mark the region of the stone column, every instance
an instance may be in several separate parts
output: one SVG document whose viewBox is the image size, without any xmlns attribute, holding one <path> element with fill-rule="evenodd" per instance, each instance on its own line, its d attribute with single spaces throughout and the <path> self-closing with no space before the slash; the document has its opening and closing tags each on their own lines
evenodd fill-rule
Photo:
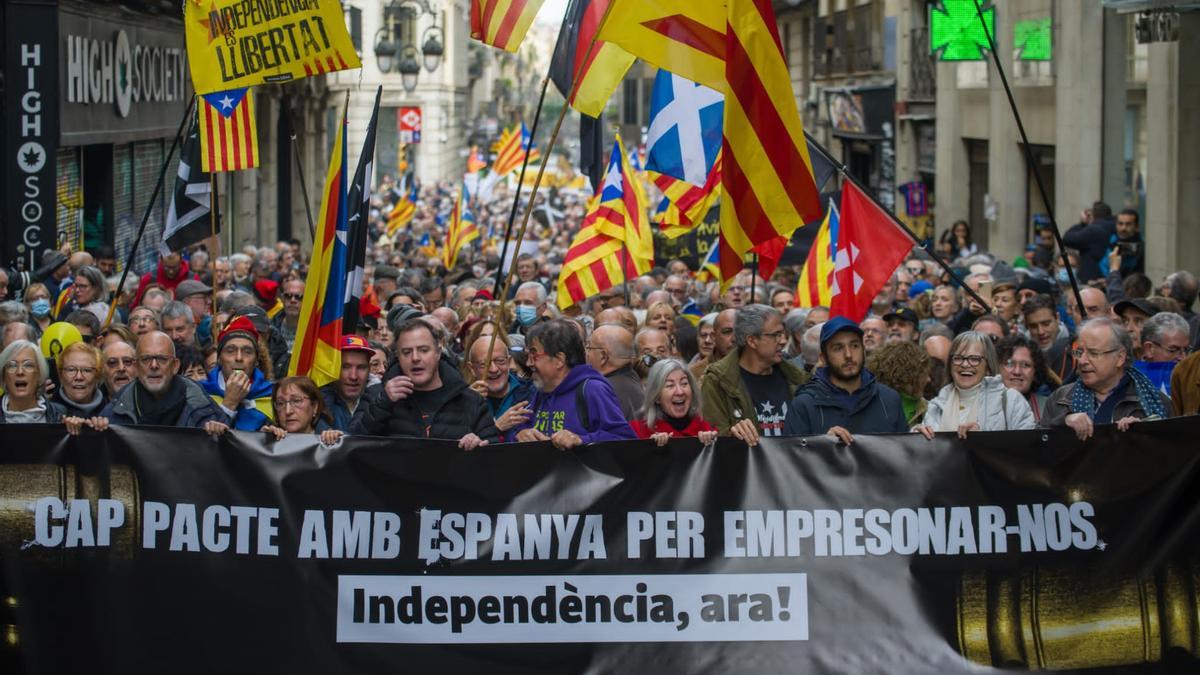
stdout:
<svg viewBox="0 0 1200 675">
<path fill-rule="evenodd" d="M 1104 75 L 1105 59 L 1101 53 L 1117 49 L 1103 42 L 1105 35 L 1103 10 L 1099 2 L 1056 3 L 1057 19 L 1055 23 L 1056 97 L 1055 213 L 1060 229 L 1064 231 L 1079 220 L 1078 213 L 1101 197 L 1101 167 L 1105 104 Z M 1123 58 L 1123 46 L 1119 51 Z"/>
</svg>

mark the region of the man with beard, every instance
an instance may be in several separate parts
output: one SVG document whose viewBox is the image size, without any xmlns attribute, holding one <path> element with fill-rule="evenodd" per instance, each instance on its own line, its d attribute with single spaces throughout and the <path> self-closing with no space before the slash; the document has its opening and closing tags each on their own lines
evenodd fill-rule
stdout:
<svg viewBox="0 0 1200 675">
<path fill-rule="evenodd" d="M 789 402 L 798 387 L 808 380 L 809 374 L 783 359 L 783 349 L 788 339 L 780 312 L 766 305 L 752 304 L 739 309 L 734 319 L 734 349 L 708 368 L 702 383 L 702 417 L 724 434 L 730 434 L 751 445 L 757 445 L 760 436 L 781 436 Z"/>
<path fill-rule="evenodd" d="M 900 395 L 894 390 L 876 381 L 875 377 L 864 368 L 865 356 L 861 328 L 844 317 L 837 317 L 822 325 L 820 347 L 825 366 L 817 368 L 813 378 L 797 392 L 789 407 L 784 426 L 784 436 L 805 436 L 826 433 L 847 445 L 853 442 L 853 433 L 900 433 L 909 431 Z"/>
<path fill-rule="evenodd" d="M 886 342 L 916 342 L 918 334 L 919 318 L 914 310 L 907 308 L 899 308 L 884 315 L 882 320 L 886 322 L 887 327 Z"/>
<path fill-rule="evenodd" d="M 230 423 L 230 418 L 220 410 L 199 385 L 178 374 L 179 361 L 176 357 L 174 343 L 164 332 L 152 331 L 139 338 L 136 355 L 138 364 L 137 380 L 121 389 L 109 403 L 102 414 L 111 424 L 126 425 L 147 425 L 203 428 L 207 422 Z"/>
<path fill-rule="evenodd" d="M 487 405 L 481 396 L 470 388 L 454 368 L 445 360 L 433 328 L 425 319 L 418 317 L 405 320 L 394 329 L 397 363 L 384 374 L 382 388 L 372 400 L 362 416 L 352 424 L 352 433 L 369 435 L 448 439 L 457 440 L 460 448 L 470 450 L 501 439 Z"/>
<path fill-rule="evenodd" d="M 481 336 L 472 344 L 467 357 L 469 367 L 475 379 L 470 385 L 472 390 L 484 397 L 488 404 L 498 430 L 503 434 L 519 424 L 527 422 L 532 414 L 528 405 L 535 391 L 532 383 L 519 378 L 511 370 L 511 353 L 502 336 L 497 336 L 494 343 L 490 336 Z M 487 354 L 490 344 L 491 352 Z"/>
<path fill-rule="evenodd" d="M 342 339 L 340 376 L 338 380 L 321 388 L 320 392 L 326 406 L 333 418 L 332 428 L 341 431 L 348 431 L 355 417 L 364 407 L 360 406 L 370 375 L 369 364 L 374 352 L 364 337 L 356 335 L 345 335 Z"/>
<path fill-rule="evenodd" d="M 636 438 L 631 426 L 622 414 L 614 389 L 599 371 L 586 363 L 582 338 L 578 329 L 569 320 L 557 319 L 534 325 L 526 339 L 526 350 L 535 385 L 539 388 L 532 400 L 532 419 L 514 428 L 516 440 L 520 442 L 550 441 L 559 449 L 569 449 L 581 445 L 610 440 L 630 440 Z"/>
</svg>

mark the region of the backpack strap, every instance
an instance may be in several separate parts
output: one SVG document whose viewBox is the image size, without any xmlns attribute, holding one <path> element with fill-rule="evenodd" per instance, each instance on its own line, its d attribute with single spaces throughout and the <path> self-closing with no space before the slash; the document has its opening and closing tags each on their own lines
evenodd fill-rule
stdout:
<svg viewBox="0 0 1200 675">
<path fill-rule="evenodd" d="M 575 403 L 577 415 L 584 430 L 589 430 L 591 425 L 590 421 L 585 390 L 587 380 L 585 380 L 575 389 Z"/>
</svg>

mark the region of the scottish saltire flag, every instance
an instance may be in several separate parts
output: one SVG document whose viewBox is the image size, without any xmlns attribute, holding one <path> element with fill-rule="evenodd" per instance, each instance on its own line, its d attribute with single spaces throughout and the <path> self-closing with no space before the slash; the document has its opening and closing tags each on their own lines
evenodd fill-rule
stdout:
<svg viewBox="0 0 1200 675">
<path fill-rule="evenodd" d="M 347 277 L 348 210 L 347 205 L 347 157 L 345 143 L 346 116 L 344 111 L 335 139 L 326 180 L 311 262 L 294 346 L 288 371 L 288 376 L 307 375 L 319 388 L 340 378 L 342 328 Z"/>
<path fill-rule="evenodd" d="M 647 155 L 646 170 L 668 175 L 698 186 L 704 184 L 721 147 L 724 98 L 721 93 L 661 69 L 656 78 L 651 98 L 651 113 L 647 139 Z"/>
<path fill-rule="evenodd" d="M 260 163 L 253 96 L 249 87 L 201 95 L 199 113 L 200 124 L 201 169 L 208 173 L 240 170 L 258 167 Z"/>
</svg>

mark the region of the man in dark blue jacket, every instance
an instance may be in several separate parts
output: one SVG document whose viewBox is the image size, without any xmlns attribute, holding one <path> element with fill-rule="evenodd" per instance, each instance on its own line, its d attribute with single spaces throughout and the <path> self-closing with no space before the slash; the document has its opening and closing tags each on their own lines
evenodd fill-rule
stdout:
<svg viewBox="0 0 1200 675">
<path fill-rule="evenodd" d="M 1073 226 L 1063 234 L 1063 243 L 1067 248 L 1076 249 L 1079 253 L 1078 281 L 1082 284 L 1104 276 L 1100 267 L 1100 261 L 1108 256 L 1110 249 L 1110 241 L 1116 233 L 1116 225 L 1111 208 L 1105 202 L 1096 202 L 1090 210 L 1085 210 L 1081 215 L 1081 222 Z"/>
<path fill-rule="evenodd" d="M 364 395 L 369 379 L 369 363 L 374 351 L 363 337 L 356 335 L 344 335 L 342 341 L 342 358 L 339 379 L 321 388 L 320 392 L 325 403 L 333 418 L 333 428 L 342 431 L 349 431 L 354 420 L 364 412 L 370 400 Z"/>
<path fill-rule="evenodd" d="M 851 444 L 855 433 L 900 433 L 909 431 L 900 395 L 894 390 L 876 381 L 875 377 L 864 368 L 865 356 L 861 327 L 844 317 L 837 317 L 825 323 L 821 330 L 820 345 L 824 366 L 816 369 L 814 377 L 797 391 L 785 418 L 783 436 L 833 435 L 840 443 Z"/>
</svg>

